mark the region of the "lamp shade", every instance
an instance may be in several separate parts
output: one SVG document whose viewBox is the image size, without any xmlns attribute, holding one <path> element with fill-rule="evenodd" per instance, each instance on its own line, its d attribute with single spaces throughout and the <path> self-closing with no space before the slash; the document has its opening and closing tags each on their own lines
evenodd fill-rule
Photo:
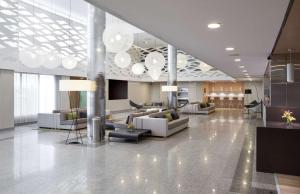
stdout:
<svg viewBox="0 0 300 194">
<path fill-rule="evenodd" d="M 59 91 L 95 91 L 96 89 L 96 83 L 95 81 L 87 80 L 60 80 L 59 83 Z"/>
<path fill-rule="evenodd" d="M 178 91 L 178 87 L 176 86 L 172 86 L 164 85 L 166 86 L 162 86 L 162 92 L 174 92 Z"/>
</svg>

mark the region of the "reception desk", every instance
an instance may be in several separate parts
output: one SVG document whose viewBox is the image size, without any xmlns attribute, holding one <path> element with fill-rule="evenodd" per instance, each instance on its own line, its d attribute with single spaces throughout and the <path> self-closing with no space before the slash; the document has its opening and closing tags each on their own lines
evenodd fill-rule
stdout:
<svg viewBox="0 0 300 194">
<path fill-rule="evenodd" d="M 292 175 L 300 176 L 300 124 L 294 124 L 289 128 L 285 123 L 281 122 L 267 122 L 266 127 L 257 127 L 257 150 L 256 154 L 257 158 L 256 167 L 257 171 L 271 173 L 278 173 Z"/>
<path fill-rule="evenodd" d="M 234 98 L 225 97 L 221 98 L 223 97 L 210 97 L 210 102 L 215 103 L 216 108 L 243 108 L 243 104 L 244 104 L 243 98 L 233 97 Z"/>
</svg>

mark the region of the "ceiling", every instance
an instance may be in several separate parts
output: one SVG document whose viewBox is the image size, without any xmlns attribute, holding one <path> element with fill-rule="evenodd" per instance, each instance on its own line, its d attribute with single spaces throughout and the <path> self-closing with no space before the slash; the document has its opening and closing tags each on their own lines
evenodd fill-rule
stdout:
<svg viewBox="0 0 300 194">
<path fill-rule="evenodd" d="M 245 77 L 238 65 L 244 65 L 250 76 L 260 77 L 264 74 L 267 63 L 267 58 L 271 52 L 286 12 L 290 0 L 206 0 L 189 0 L 185 1 L 179 0 L 129 0 L 125 1 L 113 0 L 85 0 L 153 35 L 164 41 L 173 45 L 191 55 L 203 61 L 236 78 Z M 211 22 L 218 22 L 222 24 L 221 28 L 216 30 L 211 30 L 207 28 L 207 24 Z M 234 62 L 235 56 L 228 56 L 233 54 L 238 54 L 242 62 Z M 226 52 L 225 48 L 231 46 L 235 48 L 235 52 Z"/>
<path fill-rule="evenodd" d="M 300 18 L 300 2 L 299 0 L 295 0 L 291 5 L 290 10 L 287 17 L 277 42 L 274 48 L 274 50 L 272 54 L 281 54 L 288 53 L 288 49 L 291 49 L 295 52 L 299 53 L 300 51 L 300 24 L 299 20 Z"/>
</svg>

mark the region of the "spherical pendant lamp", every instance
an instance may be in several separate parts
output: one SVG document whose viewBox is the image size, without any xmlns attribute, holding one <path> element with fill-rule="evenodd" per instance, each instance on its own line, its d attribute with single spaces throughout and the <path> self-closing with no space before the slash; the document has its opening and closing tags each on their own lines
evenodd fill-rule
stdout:
<svg viewBox="0 0 300 194">
<path fill-rule="evenodd" d="M 131 62 L 131 58 L 129 54 L 126 52 L 120 52 L 116 54 L 114 58 L 114 61 L 117 66 L 121 68 L 125 68 L 129 66 Z"/>
<path fill-rule="evenodd" d="M 185 68 L 187 64 L 188 60 L 187 62 L 187 56 L 183 54 L 179 53 L 177 55 L 177 68 Z"/>
<path fill-rule="evenodd" d="M 132 71 L 135 75 L 140 75 L 144 73 L 145 69 L 144 65 L 141 63 L 137 63 L 133 65 L 131 69 Z"/>
<path fill-rule="evenodd" d="M 107 51 L 115 53 L 122 52 L 126 51 L 130 49 L 132 45 L 134 40 L 133 33 L 128 30 L 121 24 L 113 24 L 106 27 L 103 33 L 103 41 L 106 47 L 106 49 Z"/>
<path fill-rule="evenodd" d="M 152 68 L 158 69 L 162 69 L 164 66 L 166 61 L 165 60 L 164 56 L 160 53 L 155 51 L 156 52 L 152 52 L 147 55 L 145 59 L 145 64 L 148 69 L 154 69 Z"/>
<path fill-rule="evenodd" d="M 50 69 L 54 69 L 61 65 L 61 59 L 57 54 L 57 53 L 53 51 L 51 52 L 46 55 L 46 59 L 44 65 L 45 68 Z"/>
<path fill-rule="evenodd" d="M 24 65 L 30 68 L 37 68 L 44 64 L 45 60 L 46 53 L 39 48 L 37 47 L 30 47 L 32 48 L 28 48 L 20 50 L 19 55 L 19 59 L 23 65 Z"/>
<path fill-rule="evenodd" d="M 68 69 L 72 69 L 76 68 L 78 62 L 77 61 L 74 57 L 75 56 L 69 55 L 67 56 L 62 59 L 62 64 L 64 68 Z"/>
<path fill-rule="evenodd" d="M 162 73 L 160 68 L 152 68 L 148 70 L 148 75 L 155 81 L 159 80 L 161 73 Z"/>
</svg>

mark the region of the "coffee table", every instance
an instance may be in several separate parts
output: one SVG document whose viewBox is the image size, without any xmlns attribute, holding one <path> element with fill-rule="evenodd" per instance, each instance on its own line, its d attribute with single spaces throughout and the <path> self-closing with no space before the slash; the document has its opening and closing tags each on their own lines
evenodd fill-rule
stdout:
<svg viewBox="0 0 300 194">
<path fill-rule="evenodd" d="M 108 140 L 109 142 L 111 137 L 118 138 L 122 138 L 131 140 L 135 140 L 137 144 L 138 142 L 143 136 L 149 135 L 151 134 L 151 130 L 145 129 L 134 129 L 120 128 L 116 128 L 115 131 L 110 131 L 108 135 Z"/>
</svg>

